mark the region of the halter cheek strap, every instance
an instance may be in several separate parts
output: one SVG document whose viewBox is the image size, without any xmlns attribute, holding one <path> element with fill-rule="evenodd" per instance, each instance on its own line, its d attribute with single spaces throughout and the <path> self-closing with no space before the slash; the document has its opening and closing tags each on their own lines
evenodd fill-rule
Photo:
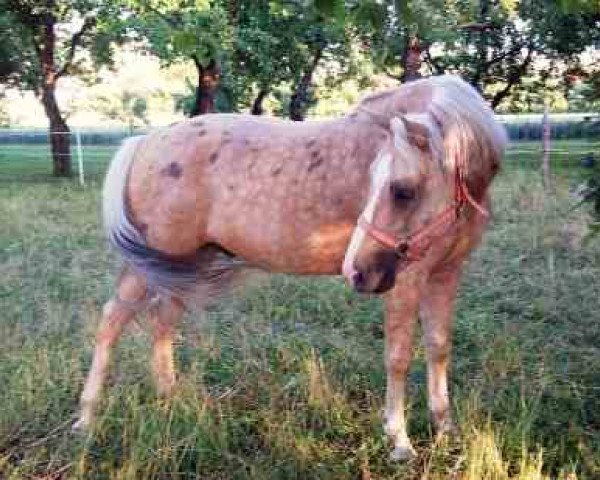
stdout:
<svg viewBox="0 0 600 480">
<path fill-rule="evenodd" d="M 434 240 L 442 235 L 460 219 L 467 204 L 471 206 L 481 215 L 488 218 L 490 213 L 473 198 L 467 187 L 461 167 L 457 166 L 455 172 L 454 202 L 446 208 L 435 217 L 433 221 L 422 227 L 405 237 L 397 237 L 392 233 L 374 225 L 361 216 L 357 224 L 371 237 L 379 243 L 395 252 L 398 257 L 409 262 L 416 261 L 424 257 Z"/>
</svg>

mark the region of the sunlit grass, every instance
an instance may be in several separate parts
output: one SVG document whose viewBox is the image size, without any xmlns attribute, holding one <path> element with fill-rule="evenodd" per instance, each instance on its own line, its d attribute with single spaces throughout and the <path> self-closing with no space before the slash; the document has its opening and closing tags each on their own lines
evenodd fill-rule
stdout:
<svg viewBox="0 0 600 480">
<path fill-rule="evenodd" d="M 599 245 L 581 243 L 587 220 L 584 210 L 572 210 L 569 189 L 581 175 L 578 154 L 553 163 L 555 193 L 547 197 L 540 188 L 537 153 L 510 155 L 494 188 L 495 218 L 483 244 L 466 269 L 457 312 L 452 373 L 453 408 L 460 431 L 448 438 L 436 439 L 429 427 L 424 390 L 425 372 L 423 346 L 417 342 L 410 380 L 409 431 L 420 457 L 407 464 L 392 464 L 380 424 L 384 389 L 382 311 L 378 299 L 354 296 L 339 278 L 303 279 L 279 276 L 253 285 L 202 316 L 187 316 L 176 345 L 180 384 L 169 403 L 156 397 L 150 382 L 148 334 L 143 320 L 132 328 L 117 350 L 94 430 L 81 438 L 68 432 L 90 357 L 100 307 L 110 294 L 116 264 L 105 248 L 99 226 L 99 177 L 92 177 L 86 189 L 73 182 L 50 180 L 38 172 L 21 180 L 0 174 L 0 478 L 96 478 L 119 479 L 184 478 L 223 479 L 342 478 L 383 479 L 427 478 L 494 479 L 596 478 L 600 477 L 600 326 L 597 320 L 600 303 Z"/>
</svg>

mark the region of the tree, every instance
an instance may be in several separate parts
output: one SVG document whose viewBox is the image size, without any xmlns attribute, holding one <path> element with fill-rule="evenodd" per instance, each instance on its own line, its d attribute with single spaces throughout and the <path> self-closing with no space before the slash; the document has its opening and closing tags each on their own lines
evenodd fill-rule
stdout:
<svg viewBox="0 0 600 480">
<path fill-rule="evenodd" d="M 130 134 L 133 134 L 135 128 L 141 125 L 146 126 L 150 123 L 146 117 L 147 111 L 147 100 L 138 92 L 126 88 L 121 90 L 115 95 L 106 94 L 98 97 L 93 101 L 95 109 L 109 119 L 117 120 L 128 127 Z"/>
<path fill-rule="evenodd" d="M 459 73 L 480 90 L 495 109 L 508 100 L 512 93 L 532 71 L 539 57 L 564 63 L 575 61 L 577 55 L 600 38 L 600 18 L 593 9 L 567 9 L 558 2 L 549 2 L 545 0 L 487 0 L 469 1 L 429 0 L 391 0 L 382 2 L 358 1 L 351 10 L 354 16 L 370 19 L 357 24 L 367 27 L 361 33 L 372 50 L 375 62 L 392 77 L 401 81 L 406 70 L 411 37 L 418 37 L 424 61 L 431 73 L 439 74 L 447 72 Z M 564 0 L 565 3 L 583 5 L 590 3 L 586 0 Z M 556 70 L 548 69 L 546 75 L 554 74 Z"/>
<path fill-rule="evenodd" d="M 222 86 L 227 90 L 228 85 L 221 85 L 221 63 L 219 59 L 220 53 L 223 49 L 227 50 L 231 47 L 228 41 L 230 35 L 226 12 L 216 4 L 211 6 L 210 2 L 198 1 L 192 2 L 185 0 L 129 0 L 124 3 L 135 13 L 124 22 L 128 29 L 148 41 L 148 49 L 166 65 L 184 61 L 192 61 L 197 71 L 196 83 L 193 87 L 195 97 L 193 102 L 181 102 L 187 113 L 192 116 L 216 111 L 215 100 L 218 87 Z"/>
<path fill-rule="evenodd" d="M 231 38 L 231 29 L 228 23 L 227 13 L 217 2 L 178 0 L 127 0 L 126 5 L 136 14 L 127 18 L 124 23 L 129 30 L 145 41 L 150 52 L 158 57 L 165 66 L 180 62 L 192 62 L 196 69 L 197 75 L 194 83 L 191 87 L 194 96 L 194 100 L 183 98 L 177 104 L 190 116 L 222 110 L 229 110 L 231 101 L 236 97 L 236 86 L 222 81 L 224 69 L 228 71 L 227 57 L 222 52 L 232 51 Z M 228 74 L 225 79 L 231 79 Z"/>
<path fill-rule="evenodd" d="M 0 0 L 0 73 L 0 79 L 7 84 L 25 90 L 32 90 L 41 101 L 49 122 L 49 134 L 53 163 L 54 176 L 71 176 L 70 131 L 56 98 L 56 88 L 60 79 L 69 75 L 82 75 L 86 70 L 83 60 L 78 54 L 85 49 L 97 62 L 110 61 L 110 51 L 107 44 L 112 35 L 107 28 L 107 20 L 115 17 L 113 2 L 98 0 L 46 0 L 42 1 L 20 0 Z"/>
<path fill-rule="evenodd" d="M 214 59 L 211 59 L 207 65 L 203 66 L 196 55 L 192 56 L 198 72 L 198 84 L 196 88 L 196 94 L 194 104 L 190 114 L 191 117 L 203 114 L 216 112 L 215 103 L 215 96 L 219 85 L 220 75 L 220 68 Z"/>
<path fill-rule="evenodd" d="M 304 120 L 306 111 L 312 100 L 312 95 L 310 90 L 315 72 L 320 62 L 328 57 L 335 60 L 342 66 L 347 55 L 347 48 L 352 41 L 349 34 L 342 23 L 338 22 L 336 17 L 327 16 L 321 11 L 316 4 L 313 8 L 307 9 L 306 18 L 300 26 L 302 31 L 297 33 L 308 54 L 300 71 L 300 77 L 296 80 L 290 101 L 289 114 L 291 120 L 298 121 Z"/>
<path fill-rule="evenodd" d="M 208 66 L 218 65 L 220 95 L 212 91 L 216 108 L 236 110 L 248 108 L 254 115 L 263 113 L 263 102 L 268 95 L 283 84 L 291 85 L 292 92 L 289 112 L 293 118 L 303 118 L 310 101 L 310 87 L 317 65 L 329 56 L 339 56 L 341 65 L 345 55 L 337 55 L 347 44 L 344 27 L 320 12 L 313 2 L 254 0 L 215 0 L 211 2 L 176 0 L 132 1 L 128 4 L 139 14 L 130 21 L 131 28 L 149 41 L 149 49 L 167 64 L 183 61 L 193 61 L 198 71 L 198 84 L 194 87 L 197 107 L 200 97 L 209 98 L 205 88 Z M 210 86 L 215 87 L 214 77 L 208 77 Z"/>
</svg>

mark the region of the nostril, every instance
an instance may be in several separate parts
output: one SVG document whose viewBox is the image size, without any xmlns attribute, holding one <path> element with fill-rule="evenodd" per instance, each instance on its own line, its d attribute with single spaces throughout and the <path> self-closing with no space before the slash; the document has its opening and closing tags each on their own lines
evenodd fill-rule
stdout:
<svg viewBox="0 0 600 480">
<path fill-rule="evenodd" d="M 366 279 L 365 275 L 361 272 L 360 271 L 356 271 L 353 275 L 352 277 L 352 281 L 355 288 L 360 291 L 361 290 L 365 287 L 366 283 Z"/>
</svg>

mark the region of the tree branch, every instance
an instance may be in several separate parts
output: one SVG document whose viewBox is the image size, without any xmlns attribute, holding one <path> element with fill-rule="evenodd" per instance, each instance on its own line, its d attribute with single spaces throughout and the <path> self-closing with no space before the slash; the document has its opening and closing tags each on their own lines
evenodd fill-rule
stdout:
<svg viewBox="0 0 600 480">
<path fill-rule="evenodd" d="M 471 22 L 456 26 L 458 30 L 473 31 L 479 32 L 491 30 L 496 27 L 490 22 Z"/>
<path fill-rule="evenodd" d="M 56 75 L 56 79 L 64 75 L 72 65 L 75 53 L 78 46 L 80 46 L 82 38 L 86 33 L 96 25 L 96 19 L 93 17 L 87 17 L 79 31 L 74 34 L 71 39 L 69 49 L 67 54 L 66 59 L 63 65 L 58 71 Z"/>
<path fill-rule="evenodd" d="M 430 46 L 426 45 L 424 49 L 425 57 L 425 62 L 434 70 L 436 74 L 440 75 L 445 73 L 445 68 L 438 63 L 432 56 L 430 50 Z"/>
<path fill-rule="evenodd" d="M 526 42 L 521 42 L 505 52 L 491 59 L 484 64 L 484 71 L 486 71 L 493 65 L 505 59 L 505 58 L 517 53 L 521 50 L 526 46 Z"/>
<path fill-rule="evenodd" d="M 402 75 L 397 75 L 392 73 L 386 66 L 382 66 L 382 67 L 384 74 L 391 78 L 395 80 L 400 81 L 402 80 Z"/>
<path fill-rule="evenodd" d="M 145 5 L 146 8 L 151 12 L 156 15 L 160 18 L 172 28 L 181 28 L 182 24 L 180 20 L 169 16 L 159 10 L 151 5 Z"/>
<path fill-rule="evenodd" d="M 501 103 L 503 99 L 509 95 L 514 85 L 518 83 L 526 72 L 532 61 L 533 49 L 530 44 L 528 52 L 523 62 L 508 75 L 506 86 L 494 95 L 491 101 L 491 106 L 493 110 Z"/>
<path fill-rule="evenodd" d="M 203 67 L 197 55 L 195 53 L 191 55 L 192 60 L 193 60 L 199 75 L 201 75 L 203 71 Z"/>
</svg>

